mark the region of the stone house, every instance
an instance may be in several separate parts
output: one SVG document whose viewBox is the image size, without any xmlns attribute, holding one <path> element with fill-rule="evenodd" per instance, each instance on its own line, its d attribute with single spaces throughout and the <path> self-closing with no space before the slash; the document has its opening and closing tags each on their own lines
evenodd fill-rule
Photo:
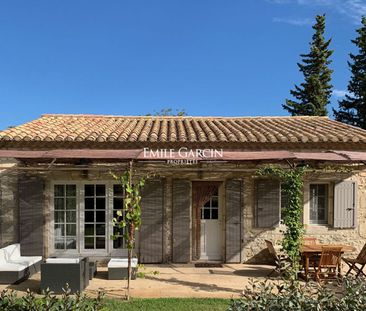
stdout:
<svg viewBox="0 0 366 311">
<path fill-rule="evenodd" d="M 22 252 L 27 255 L 84 255 L 100 258 L 126 255 L 124 239 L 111 240 L 110 235 L 118 229 L 112 227 L 112 218 L 123 203 L 123 193 L 109 172 L 120 173 L 132 164 L 136 174 L 154 173 L 154 178 L 149 178 L 143 191 L 142 208 L 142 226 L 139 232 L 136 252 L 141 262 L 148 263 L 207 261 L 238 262 L 259 262 L 264 260 L 265 239 L 281 240 L 281 213 L 284 203 L 279 180 L 258 177 L 257 170 L 267 164 L 274 164 L 288 168 L 295 165 L 307 165 L 311 168 L 304 178 L 303 201 L 303 220 L 307 235 L 314 236 L 324 243 L 340 242 L 353 245 L 359 250 L 366 241 L 366 131 L 322 117 L 188 117 L 130 116 L 64 115 L 45 115 L 37 120 L 0 132 L 0 239 L 1 245 L 20 241 Z"/>
</svg>

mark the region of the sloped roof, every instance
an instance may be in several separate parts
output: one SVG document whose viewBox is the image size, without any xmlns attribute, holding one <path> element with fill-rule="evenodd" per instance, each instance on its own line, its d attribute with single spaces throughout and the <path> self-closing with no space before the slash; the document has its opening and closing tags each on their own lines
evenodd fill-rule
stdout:
<svg viewBox="0 0 366 311">
<path fill-rule="evenodd" d="M 139 116 L 82 115 L 46 114 L 33 121 L 0 132 L 0 142 L 93 142 L 97 143 L 108 142 L 149 142 L 172 143 L 182 142 L 195 143 L 222 143 L 275 143 L 366 143 L 366 131 L 330 119 L 326 117 L 198 117 L 185 116 L 183 117 Z"/>
</svg>

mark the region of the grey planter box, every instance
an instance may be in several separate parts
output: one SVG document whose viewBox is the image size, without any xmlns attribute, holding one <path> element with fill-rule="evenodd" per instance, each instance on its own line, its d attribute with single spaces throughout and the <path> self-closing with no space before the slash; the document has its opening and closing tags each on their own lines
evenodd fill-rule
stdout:
<svg viewBox="0 0 366 311">
<path fill-rule="evenodd" d="M 49 258 L 46 262 L 41 264 L 41 291 L 48 288 L 55 293 L 62 293 L 65 287 L 66 283 L 68 283 L 72 293 L 78 292 L 82 292 L 89 284 L 89 260 L 86 256 L 82 258 Z"/>
<path fill-rule="evenodd" d="M 128 259 L 126 258 L 113 258 L 109 261 L 108 266 L 108 279 L 111 280 L 116 280 L 127 279 L 128 277 Z M 138 264 L 137 258 L 132 258 L 131 263 L 131 279 L 136 279 L 137 271 L 137 262 Z"/>
</svg>

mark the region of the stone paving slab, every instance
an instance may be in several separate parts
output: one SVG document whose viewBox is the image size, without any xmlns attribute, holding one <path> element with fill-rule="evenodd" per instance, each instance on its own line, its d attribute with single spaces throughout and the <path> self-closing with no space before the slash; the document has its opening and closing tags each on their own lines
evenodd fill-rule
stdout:
<svg viewBox="0 0 366 311">
<path fill-rule="evenodd" d="M 222 268 L 197 268 L 192 264 L 181 265 L 171 264 L 169 265 L 145 265 L 144 273 L 146 277 L 137 279 L 131 281 L 131 296 L 141 298 L 179 297 L 184 298 L 226 298 L 239 297 L 251 278 L 260 279 L 264 279 L 272 269 L 272 266 L 233 264 L 224 264 Z M 86 294 L 93 296 L 100 290 L 104 291 L 107 297 L 116 298 L 123 298 L 125 294 L 126 281 L 122 280 L 107 280 L 107 267 L 98 267 L 98 273 L 96 277 L 91 280 L 89 285 L 85 291 Z M 0 291 L 4 288 L 8 288 L 16 290 L 23 294 L 28 288 L 39 294 L 40 276 L 40 272 L 20 284 L 16 285 L 0 285 Z M 153 271 L 159 271 L 157 275 L 152 274 Z"/>
</svg>

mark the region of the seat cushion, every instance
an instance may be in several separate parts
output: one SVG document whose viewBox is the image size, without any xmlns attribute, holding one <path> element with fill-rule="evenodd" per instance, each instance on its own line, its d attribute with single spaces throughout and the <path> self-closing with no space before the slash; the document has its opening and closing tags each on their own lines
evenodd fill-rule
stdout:
<svg viewBox="0 0 366 311">
<path fill-rule="evenodd" d="M 108 268 L 127 268 L 128 266 L 128 259 L 126 258 L 112 258 L 108 263 Z M 135 268 L 136 266 L 137 268 L 138 260 L 137 258 L 136 258 L 132 258 L 131 261 L 131 267 Z"/>
<path fill-rule="evenodd" d="M 11 258 L 19 258 L 21 256 L 20 249 L 20 244 L 18 243 L 14 244 L 12 244 L 5 247 L 3 249 L 5 252 L 6 259 L 9 260 Z"/>
<path fill-rule="evenodd" d="M 5 264 L 7 263 L 5 251 L 2 249 L 0 249 L 0 265 Z"/>
<path fill-rule="evenodd" d="M 33 265 L 41 261 L 42 259 L 42 257 L 40 256 L 22 256 L 20 257 L 15 259 L 11 258 L 8 262 L 9 263 L 21 264 L 29 266 Z"/>
<path fill-rule="evenodd" d="M 1 264 L 0 267 L 0 272 L 3 271 L 21 271 L 27 268 L 29 266 L 22 264 L 18 263 L 8 263 L 4 264 Z"/>
<path fill-rule="evenodd" d="M 47 258 L 46 261 L 46 263 L 54 263 L 61 264 L 66 263 L 64 264 L 73 263 L 78 263 L 80 262 L 80 258 Z"/>
</svg>

